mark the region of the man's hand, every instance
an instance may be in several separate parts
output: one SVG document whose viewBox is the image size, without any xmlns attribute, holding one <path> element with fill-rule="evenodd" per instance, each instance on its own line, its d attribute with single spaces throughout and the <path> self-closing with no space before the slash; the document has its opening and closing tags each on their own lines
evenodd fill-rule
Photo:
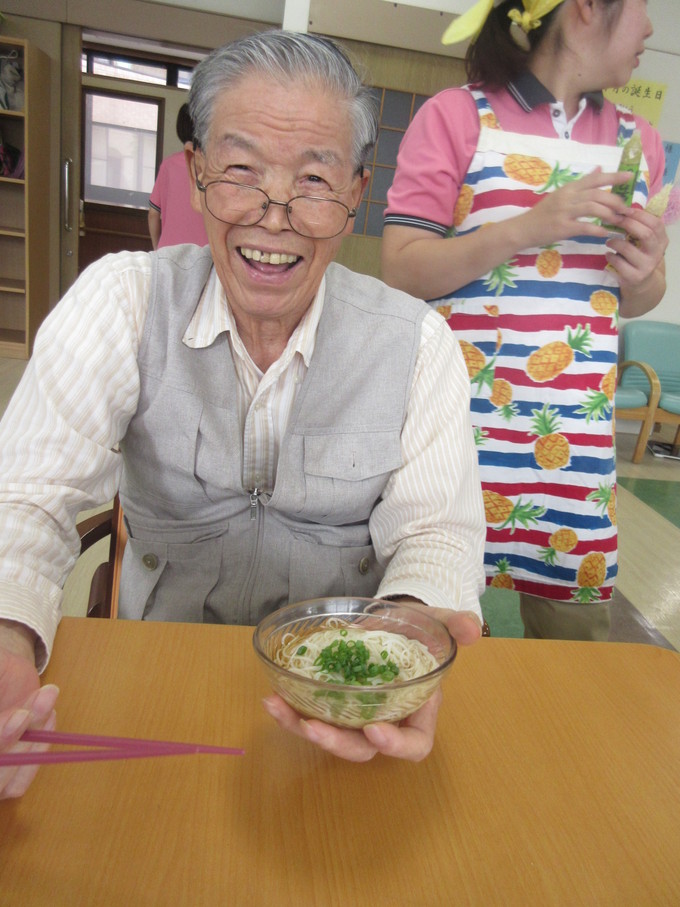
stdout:
<svg viewBox="0 0 680 907">
<path fill-rule="evenodd" d="M 361 762 L 368 761 L 378 753 L 411 761 L 420 761 L 429 754 L 433 746 L 438 712 L 442 699 L 442 692 L 438 688 L 431 698 L 418 710 L 397 725 L 385 722 L 367 725 L 360 730 L 337 728 L 315 719 L 305 719 L 288 705 L 281 697 L 275 694 L 264 700 L 264 706 L 281 727 L 318 745 L 323 749 L 335 755 L 350 761 Z M 443 622 L 459 645 L 471 645 L 481 636 L 481 622 L 474 613 L 431 608 L 420 604 L 423 609 Z"/>
<path fill-rule="evenodd" d="M 40 688 L 39 677 L 34 664 L 32 634 L 22 626 L 6 621 L 0 621 L 0 752 L 18 752 L 47 749 L 46 745 L 21 743 L 19 739 L 27 729 L 54 729 L 56 722 L 54 707 L 58 693 L 58 688 L 50 684 Z M 0 767 L 0 799 L 20 796 L 26 791 L 37 772 L 37 766 Z"/>
</svg>

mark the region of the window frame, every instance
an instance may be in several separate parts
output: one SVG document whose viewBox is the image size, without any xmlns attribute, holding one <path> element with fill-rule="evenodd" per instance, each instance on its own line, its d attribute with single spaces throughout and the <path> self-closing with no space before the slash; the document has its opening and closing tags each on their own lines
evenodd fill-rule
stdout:
<svg viewBox="0 0 680 907">
<path fill-rule="evenodd" d="M 156 144 L 156 150 L 154 166 L 154 180 L 158 173 L 163 156 L 162 126 L 165 115 L 165 99 L 158 96 L 115 90 L 104 89 L 92 86 L 83 85 L 81 92 L 81 119 L 83 131 L 81 169 L 81 177 L 82 197 L 85 205 L 96 205 L 114 210 L 126 209 L 135 211 L 148 210 L 148 203 L 149 193 L 136 193 L 145 196 L 145 202 L 129 204 L 120 203 L 114 200 L 92 199 L 86 198 L 88 187 L 92 184 L 87 179 L 89 162 L 86 151 L 88 147 L 88 134 L 89 123 L 87 115 L 87 100 L 88 96 L 114 97 L 119 100 L 126 100 L 138 103 L 146 103 L 155 105 L 157 113 Z"/>
</svg>

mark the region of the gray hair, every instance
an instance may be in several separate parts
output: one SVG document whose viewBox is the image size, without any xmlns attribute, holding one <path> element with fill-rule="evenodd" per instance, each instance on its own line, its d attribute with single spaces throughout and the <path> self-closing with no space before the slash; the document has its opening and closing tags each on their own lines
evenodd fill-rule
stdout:
<svg viewBox="0 0 680 907">
<path fill-rule="evenodd" d="M 353 126 L 353 163 L 357 169 L 366 164 L 377 139 L 378 121 L 377 101 L 372 91 L 364 84 L 345 53 L 334 41 L 317 36 L 277 30 L 272 30 L 239 39 L 213 51 L 197 65 L 194 71 L 188 101 L 197 146 L 205 150 L 209 134 L 215 102 L 222 92 L 232 88 L 245 76 L 251 73 L 258 73 L 280 80 L 314 80 L 347 103 Z"/>
</svg>

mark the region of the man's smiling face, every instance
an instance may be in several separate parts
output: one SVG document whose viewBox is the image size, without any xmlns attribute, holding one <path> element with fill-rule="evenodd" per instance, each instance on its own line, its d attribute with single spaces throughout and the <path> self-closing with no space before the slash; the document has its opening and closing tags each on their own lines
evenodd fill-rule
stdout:
<svg viewBox="0 0 680 907">
<path fill-rule="evenodd" d="M 357 173 L 351 157 L 352 127 L 348 108 L 338 97 L 314 83 L 292 81 L 285 84 L 260 74 L 248 74 L 233 88 L 221 94 L 215 104 L 207 148 L 193 153 L 198 180 L 204 185 L 215 180 L 228 180 L 264 190 L 272 200 L 282 202 L 301 195 L 326 197 L 342 202 L 350 209 L 359 206 L 364 180 Z M 313 300 L 328 265 L 336 255 L 344 235 L 352 231 L 351 218 L 341 234 L 330 239 L 314 239 L 301 236 L 290 227 L 284 206 L 272 205 L 258 224 L 250 226 L 230 225 L 215 219 L 205 207 L 205 196 L 194 186 L 193 205 L 203 212 L 215 266 L 240 330 L 266 320 L 292 331 Z"/>
</svg>

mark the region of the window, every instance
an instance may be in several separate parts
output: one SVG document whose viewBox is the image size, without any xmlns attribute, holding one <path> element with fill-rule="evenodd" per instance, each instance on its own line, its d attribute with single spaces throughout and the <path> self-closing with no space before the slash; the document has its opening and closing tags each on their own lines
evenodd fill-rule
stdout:
<svg viewBox="0 0 680 907">
<path fill-rule="evenodd" d="M 372 161 L 367 162 L 371 172 L 371 178 L 358 213 L 354 231 L 354 235 L 382 236 L 383 218 L 387 202 L 387 191 L 391 185 L 396 167 L 397 152 L 404 134 L 414 115 L 427 98 L 426 96 L 382 88 L 373 88 L 380 105 L 379 133 Z"/>
<path fill-rule="evenodd" d="M 112 48 L 94 46 L 84 48 L 81 57 L 81 73 L 178 88 L 188 91 L 191 85 L 193 68 L 200 57 L 194 53 L 191 57 L 183 57 L 177 60 L 166 60 L 151 52 L 147 55 L 128 50 L 122 51 Z"/>
<path fill-rule="evenodd" d="M 83 188 L 85 201 L 128 207 L 147 208 L 149 196 L 152 190 L 159 161 L 158 135 L 162 101 L 158 100 L 86 90 L 84 94 L 84 116 L 85 144 Z"/>
</svg>

